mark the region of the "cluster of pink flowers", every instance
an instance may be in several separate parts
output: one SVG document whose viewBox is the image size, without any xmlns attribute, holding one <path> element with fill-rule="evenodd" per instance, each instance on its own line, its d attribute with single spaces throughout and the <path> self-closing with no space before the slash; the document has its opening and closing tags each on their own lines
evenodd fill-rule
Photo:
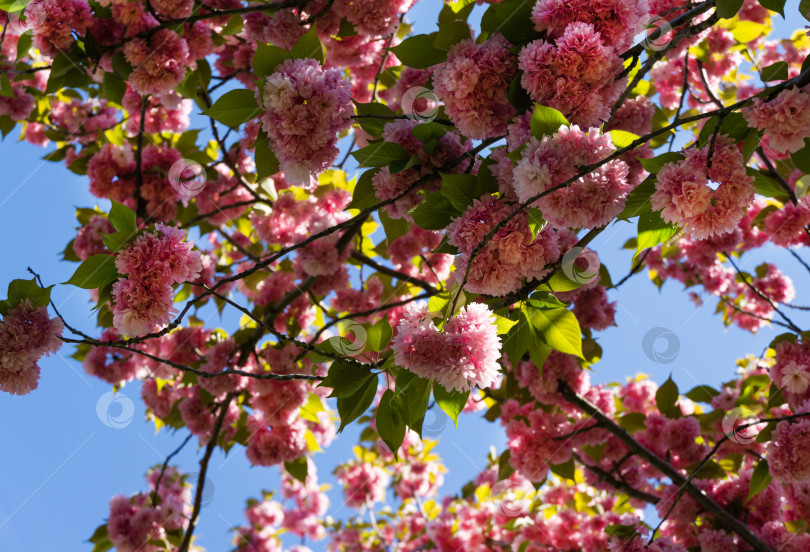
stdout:
<svg viewBox="0 0 810 552">
<path fill-rule="evenodd" d="M 82 226 L 78 231 L 72 247 L 77 256 L 82 260 L 84 260 L 94 255 L 108 252 L 103 242 L 104 235 L 114 233 L 115 230 L 107 218 L 101 215 L 93 215 L 86 225 Z"/>
<path fill-rule="evenodd" d="M 34 44 L 44 55 L 52 57 L 63 51 L 69 50 L 74 41 L 73 34 L 74 30 L 79 36 L 83 36 L 93 20 L 90 8 L 86 0 L 34 0 L 25 9 L 26 22 L 34 34 Z"/>
<path fill-rule="evenodd" d="M 524 278 L 528 280 L 540 279 L 549 272 L 548 265 L 557 261 L 561 253 L 556 233 L 549 227 L 543 229 L 532 239 L 527 212 L 522 210 L 498 230 L 473 259 L 466 288 L 474 292 L 497 296 L 505 295 L 517 289 Z M 459 249 L 460 254 L 456 259 L 456 272 L 461 278 L 467 269 L 472 252 L 495 226 L 512 214 L 516 208 L 505 201 L 490 195 L 486 195 L 474 201 L 470 207 L 448 227 L 448 242 Z"/>
<path fill-rule="evenodd" d="M 162 472 L 161 467 L 155 467 L 149 471 L 146 478 L 150 488 L 150 493 L 139 493 L 129 497 L 122 495 L 114 497 L 110 503 L 110 510 L 107 526 L 107 534 L 118 552 L 158 552 L 163 549 L 161 542 L 167 538 L 167 533 L 186 529 L 192 509 L 190 487 L 184 480 L 183 474 L 175 468 L 168 467 Z M 154 503 L 151 497 L 153 492 L 160 500 Z"/>
<path fill-rule="evenodd" d="M 118 123 L 116 110 L 105 101 L 91 98 L 92 99 L 74 99 L 69 102 L 52 102 L 50 117 L 53 125 L 72 137 L 78 142 L 84 144 L 92 143 L 97 141 L 99 132 L 112 128 Z"/>
<path fill-rule="evenodd" d="M 756 201 L 748 210 L 743 218 L 731 232 L 700 240 L 686 237 L 676 241 L 677 248 L 670 248 L 664 256 L 662 246 L 651 249 L 645 261 L 660 282 L 671 277 L 687 285 L 700 284 L 706 292 L 722 298 L 724 302 L 724 316 L 729 323 L 733 322 L 743 329 L 755 332 L 770 320 L 775 313 L 774 304 L 790 302 L 795 294 L 792 281 L 772 264 L 765 264 L 758 268 L 756 277 L 747 276 L 749 285 L 736 277 L 736 271 L 722 263 L 719 255 L 736 251 L 741 252 L 760 246 L 768 240 L 768 234 L 750 224 L 760 211 L 764 202 Z M 698 295 L 693 293 L 692 297 L 699 305 L 702 301 Z"/>
<path fill-rule="evenodd" d="M 775 480 L 792 483 L 802 483 L 810 481 L 810 420 L 803 418 L 796 421 L 783 421 L 778 423 L 773 434 L 773 438 L 768 447 L 768 457 L 770 472 Z"/>
<path fill-rule="evenodd" d="M 572 446 L 564 441 L 554 440 L 566 433 L 567 419 L 562 413 L 546 413 L 532 402 L 521 405 L 515 399 L 511 399 L 502 406 L 501 422 L 505 426 L 508 445 L 511 453 L 509 462 L 521 475 L 534 482 L 542 481 L 548 475 L 549 463 L 562 464 L 570 459 Z"/>
<path fill-rule="evenodd" d="M 743 109 L 742 113 L 749 124 L 763 131 L 768 138 L 768 146 L 775 151 L 782 153 L 789 153 L 797 151 L 804 146 L 806 137 L 810 137 L 810 91 L 805 88 L 794 86 L 783 91 L 774 99 L 767 102 L 755 97 L 753 106 Z"/>
<path fill-rule="evenodd" d="M 397 238 L 390 243 L 388 250 L 390 260 L 395 269 L 408 275 L 433 283 L 438 283 L 445 280 L 450 275 L 450 267 L 454 258 L 448 254 L 431 252 L 441 244 L 442 234 L 437 231 L 424 230 L 414 224 L 406 234 Z"/>
<path fill-rule="evenodd" d="M 375 503 L 384 501 L 387 487 L 390 482 L 390 476 L 381 466 L 368 462 L 351 462 L 338 468 L 337 475 L 339 482 L 344 485 L 344 492 L 348 506 L 360 509 L 366 506 L 370 507 Z"/>
<path fill-rule="evenodd" d="M 800 408 L 805 401 L 810 400 L 810 343 L 806 343 L 802 341 L 781 341 L 775 348 L 775 362 L 770 371 L 771 379 L 781 390 L 788 404 L 794 409 Z"/>
<path fill-rule="evenodd" d="M 133 66 L 134 70 L 129 77 L 129 82 L 135 92 L 143 96 L 150 95 L 161 96 L 168 93 L 183 80 L 186 68 L 190 62 L 188 45 L 185 39 L 181 38 L 173 31 L 169 29 L 162 29 L 145 39 L 140 38 L 127 42 L 124 49 L 127 61 Z"/>
<path fill-rule="evenodd" d="M 596 126 L 609 118 L 611 107 L 625 86 L 621 79 L 613 80 L 623 67 L 621 59 L 592 24 L 578 21 L 569 24 L 554 43 L 539 39 L 521 48 L 518 60 L 518 67 L 522 71 L 521 84 L 535 102 L 558 109 L 574 123 L 586 126 Z"/>
<path fill-rule="evenodd" d="M 37 363 L 42 356 L 57 352 L 63 343 L 59 339 L 63 330 L 63 323 L 57 318 L 50 319 L 46 307 L 34 307 L 28 299 L 24 299 L 8 310 L 0 323 L 0 391 L 18 395 L 24 395 L 37 388 L 40 374 L 40 368 Z"/>
<path fill-rule="evenodd" d="M 499 373 L 500 343 L 496 327 L 493 323 L 491 311 L 484 304 L 474 303 L 462 308 L 459 313 L 445 322 L 440 333 L 425 305 L 412 303 L 406 307 L 404 316 L 397 327 L 397 332 L 392 342 L 395 360 L 400 365 L 419 376 L 436 381 L 448 390 L 468 391 L 473 386 L 484 388 L 491 386 Z"/>
<path fill-rule="evenodd" d="M 324 69 L 313 59 L 285 60 L 264 82 L 261 100 L 264 112 L 261 116 L 263 130 L 268 134 L 271 146 L 279 161 L 281 169 L 292 184 L 309 185 L 312 179 L 334 162 L 338 156 L 337 135 L 350 127 L 353 110 L 351 99 L 350 83 L 342 77 L 341 72 L 335 69 Z"/>
<path fill-rule="evenodd" d="M 540 140 L 531 138 L 514 170 L 514 188 L 519 200 L 524 202 L 565 182 L 576 176 L 580 167 L 599 162 L 615 151 L 611 137 L 595 128 L 585 131 L 575 126 L 563 127 L 553 136 L 545 136 Z M 628 174 L 627 164 L 620 160 L 616 159 L 604 164 L 564 188 L 555 191 L 537 200 L 535 204 L 549 223 L 558 228 L 590 228 L 605 225 L 624 209 L 627 196 L 631 190 L 627 180 Z"/>
<path fill-rule="evenodd" d="M 111 143 L 106 143 L 101 148 L 88 162 L 87 171 L 90 192 L 97 198 L 109 198 L 134 208 L 135 204 L 133 197 L 136 182 L 135 177 L 136 162 L 132 148 L 129 144 L 119 147 Z"/>
<path fill-rule="evenodd" d="M 660 211 L 664 221 L 681 224 L 694 239 L 701 239 L 732 232 L 743 217 L 745 209 L 754 198 L 753 177 L 746 173 L 742 155 L 737 147 L 726 137 L 719 134 L 712 150 L 710 143 L 700 149 L 692 149 L 685 151 L 685 160 L 664 165 L 657 174 L 656 191 L 651 198 L 653 210 Z M 718 184 L 715 190 L 710 185 L 710 181 Z M 713 154 L 709 163 L 709 151 Z"/>
<path fill-rule="evenodd" d="M 516 111 L 507 98 L 509 85 L 516 72 L 516 61 L 509 49 L 511 45 L 499 34 L 492 35 L 482 44 L 476 44 L 470 39 L 464 40 L 450 48 L 446 62 L 439 65 L 434 69 L 433 79 L 435 92 L 444 103 L 446 112 L 464 135 L 473 139 L 484 139 L 505 134 L 506 124 Z"/>
<path fill-rule="evenodd" d="M 148 103 L 145 113 L 144 131 L 149 134 L 164 132 L 182 132 L 187 129 L 190 123 L 189 117 L 193 101 L 183 98 L 172 90 L 161 96 L 149 96 Z M 142 97 L 129 86 L 122 100 L 122 105 L 128 113 L 128 117 L 124 125 L 125 130 L 131 135 L 137 135 L 140 129 L 141 121 L 141 107 Z"/>
<path fill-rule="evenodd" d="M 548 38 L 558 39 L 570 23 L 578 22 L 591 23 L 607 45 L 619 52 L 624 51 L 632 45 L 634 36 L 640 32 L 643 19 L 647 14 L 648 7 L 646 1 L 632 0 L 576 0 L 572 2 L 561 0 L 538 0 L 532 11 L 531 19 L 538 31 L 546 31 Z"/>
<path fill-rule="evenodd" d="M 419 120 L 396 120 L 385 125 L 382 137 L 384 141 L 398 144 L 404 147 L 410 155 L 418 157 L 420 165 L 392 174 L 388 166 L 382 167 L 372 178 L 375 196 L 381 200 L 399 199 L 385 208 L 392 218 L 398 219 L 410 216 L 406 213 L 423 199 L 420 190 L 437 191 L 440 186 L 440 178 L 431 176 L 435 168 L 439 168 L 463 154 L 469 147 L 469 142 L 464 140 L 456 131 L 450 131 L 442 136 L 430 155 L 425 151 L 422 143 L 413 136 L 412 130 L 419 122 Z M 455 167 L 446 171 L 451 174 L 460 172 L 467 169 L 472 161 L 466 160 Z M 426 179 L 417 188 L 413 185 L 420 179 Z"/>
<path fill-rule="evenodd" d="M 117 253 L 115 263 L 119 273 L 125 275 L 113 284 L 113 320 L 115 328 L 125 335 L 131 337 L 147 334 L 168 324 L 174 311 L 172 285 L 194 279 L 198 276 L 201 269 L 200 252 L 192 250 L 193 243 L 183 241 L 186 235 L 185 231 L 158 223 L 154 231 L 139 235 L 133 242 Z"/>
</svg>

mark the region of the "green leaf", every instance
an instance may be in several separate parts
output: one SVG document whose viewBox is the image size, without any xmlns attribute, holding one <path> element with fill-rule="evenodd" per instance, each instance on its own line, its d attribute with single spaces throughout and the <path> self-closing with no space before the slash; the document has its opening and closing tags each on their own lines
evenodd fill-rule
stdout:
<svg viewBox="0 0 810 552">
<path fill-rule="evenodd" d="M 652 208 L 650 202 L 650 198 L 656 190 L 656 181 L 652 177 L 645 180 L 630 193 L 627 199 L 624 210 L 617 217 L 618 220 L 628 220 L 637 216 L 652 213 Z"/>
<path fill-rule="evenodd" d="M 726 115 L 720 124 L 720 133 L 724 134 L 732 138 L 736 142 L 742 141 L 751 129 L 748 125 L 744 117 L 739 113 L 735 113 L 734 112 Z"/>
<path fill-rule="evenodd" d="M 88 541 L 94 545 L 92 552 L 106 552 L 113 548 L 113 544 L 109 538 L 108 533 L 108 526 L 105 524 L 98 527 Z"/>
<path fill-rule="evenodd" d="M 431 121 L 429 122 L 421 123 L 413 127 L 410 133 L 421 142 L 426 145 L 443 137 L 449 130 L 452 127 Z"/>
<path fill-rule="evenodd" d="M 431 66 L 444 62 L 446 59 L 446 52 L 439 49 L 434 46 L 435 37 L 431 35 L 420 34 L 408 38 L 398 45 L 388 49 L 405 65 L 412 68 L 425 69 Z"/>
<path fill-rule="evenodd" d="M 449 391 L 438 383 L 434 383 L 433 388 L 433 393 L 434 399 L 441 409 L 453 420 L 456 427 L 459 415 L 467 404 L 469 395 L 469 391 L 461 392 L 454 389 Z"/>
<path fill-rule="evenodd" d="M 289 51 L 274 45 L 258 43 L 256 51 L 254 55 L 252 64 L 255 76 L 263 79 L 268 76 L 274 73 L 278 65 L 289 59 L 293 59 Z"/>
<path fill-rule="evenodd" d="M 357 114 L 361 116 L 368 115 L 372 115 L 382 117 L 391 117 L 391 119 L 379 118 L 358 118 L 357 121 L 361 128 L 376 138 L 380 138 L 386 124 L 394 121 L 395 114 L 390 108 L 383 104 L 378 102 L 364 103 L 355 103 Z"/>
<path fill-rule="evenodd" d="M 389 164 L 397 160 L 403 160 L 407 162 L 410 158 L 410 153 L 402 146 L 396 143 L 384 142 L 374 142 L 365 147 L 353 152 L 352 154 L 361 166 L 370 167 L 381 167 Z"/>
<path fill-rule="evenodd" d="M 533 327 L 549 347 L 561 352 L 571 354 L 583 359 L 581 329 L 575 315 L 564 307 L 545 310 L 537 309 L 531 309 L 531 319 Z"/>
<path fill-rule="evenodd" d="M 216 101 L 212 107 L 202 113 L 212 118 L 217 121 L 235 129 L 259 115 L 260 111 L 253 92 L 246 89 L 236 89 L 227 92 Z"/>
<path fill-rule="evenodd" d="M 507 334 L 516 323 L 518 322 L 499 315 L 496 315 L 496 320 L 495 324 L 497 328 L 497 334 L 500 335 Z"/>
<path fill-rule="evenodd" d="M 9 115 L 4 115 L 0 117 L 0 133 L 2 134 L 3 140 L 16 126 L 16 122 Z M 67 145 L 63 148 L 67 153 Z"/>
<path fill-rule="evenodd" d="M 104 254 L 98 254 L 92 256 L 84 261 L 76 270 L 71 278 L 63 284 L 73 285 L 83 289 L 92 289 L 101 288 L 118 278 L 118 273 L 115 264 L 115 256 Z"/>
<path fill-rule="evenodd" d="M 535 103 L 535 107 L 530 122 L 531 135 L 535 138 L 539 139 L 546 135 L 554 135 L 560 127 L 569 123 L 563 114 L 555 109 Z"/>
<path fill-rule="evenodd" d="M 405 218 L 398 219 L 394 219 L 384 210 L 379 210 L 378 215 L 385 232 L 386 239 L 389 244 L 394 240 L 406 234 L 410 229 L 411 225 Z"/>
<path fill-rule="evenodd" d="M 383 317 L 379 322 L 368 328 L 367 333 L 367 343 L 373 351 L 379 352 L 385 349 L 388 345 L 393 335 L 393 331 L 388 321 L 387 317 Z"/>
<path fill-rule="evenodd" d="M 401 369 L 396 378 L 396 395 L 401 399 L 406 422 L 408 426 L 418 433 L 421 438 L 422 432 L 422 426 L 429 402 L 431 390 L 430 382 L 428 379 L 422 378 L 406 370 Z"/>
<path fill-rule="evenodd" d="M 566 276 L 564 272 L 560 271 L 553 274 L 547 283 L 538 287 L 539 290 L 556 292 L 571 291 L 580 288 L 583 284 L 583 282 L 570 279 Z"/>
<path fill-rule="evenodd" d="M 268 139 L 265 133 L 260 131 L 254 144 L 255 152 L 255 163 L 257 171 L 257 179 L 260 181 L 265 178 L 273 175 L 279 172 L 279 162 L 274 153 L 270 147 Z"/>
<path fill-rule="evenodd" d="M 137 235 L 137 231 L 130 231 L 124 230 L 109 234 L 103 234 L 102 239 L 103 243 L 110 252 L 116 252 Z"/>
<path fill-rule="evenodd" d="M 376 395 L 378 382 L 376 374 L 373 374 L 361 382 L 359 389 L 353 394 L 348 396 L 342 395 L 337 398 L 337 407 L 341 422 L 338 432 L 341 432 L 350 423 L 362 415 L 371 405 Z"/>
<path fill-rule="evenodd" d="M 637 533 L 636 525 L 622 525 L 617 524 L 613 525 L 609 525 L 604 529 L 605 533 L 611 536 L 618 537 L 622 539 L 627 539 L 633 536 Z"/>
<path fill-rule="evenodd" d="M 562 478 L 571 480 L 575 480 L 575 467 L 573 457 L 566 462 L 561 464 L 554 464 L 549 462 L 549 467 L 552 472 Z"/>
<path fill-rule="evenodd" d="M 433 43 L 434 47 L 440 50 L 448 51 L 455 44 L 463 40 L 471 38 L 470 32 L 470 28 L 466 21 L 451 21 L 453 22 L 441 23 L 438 26 L 439 30 Z"/>
<path fill-rule="evenodd" d="M 616 148 L 621 149 L 630 146 L 633 142 L 639 138 L 639 136 L 635 134 L 626 131 L 620 130 L 610 130 L 609 133 L 613 141 Z"/>
<path fill-rule="evenodd" d="M 774 178 L 768 176 L 757 170 L 750 167 L 746 167 L 746 173 L 750 176 L 754 176 L 754 186 L 756 193 L 765 197 L 769 197 L 784 200 L 788 199 L 787 193 Z"/>
<path fill-rule="evenodd" d="M 414 221 L 420 228 L 428 230 L 440 230 L 446 228 L 450 223 L 453 217 L 459 216 L 461 212 L 455 208 L 451 202 L 440 193 L 434 193 L 428 195 L 425 199 L 415 207 L 409 211 Z"/>
<path fill-rule="evenodd" d="M 498 457 L 498 481 L 509 478 L 515 471 L 510 462 L 511 452 L 508 448 Z"/>
<path fill-rule="evenodd" d="M 126 92 L 126 83 L 114 73 L 105 72 L 103 78 L 101 89 L 101 93 L 104 98 L 110 101 L 120 104 Z"/>
<path fill-rule="evenodd" d="M 19 38 L 17 42 L 17 50 L 16 61 L 19 61 L 27 55 L 33 43 L 33 32 L 24 32 Z"/>
<path fill-rule="evenodd" d="M 547 221 L 544 219 L 540 210 L 531 206 L 528 210 L 528 221 L 530 230 L 532 234 L 532 242 L 539 233 L 545 228 Z"/>
<path fill-rule="evenodd" d="M 441 173 L 442 183 L 441 194 L 450 201 L 454 208 L 460 212 L 464 211 L 472 204 L 474 199 L 479 199 L 486 191 L 485 184 L 478 179 L 476 175 L 464 174 L 447 174 Z"/>
<path fill-rule="evenodd" d="M 712 399 L 721 393 L 712 387 L 707 385 L 699 385 L 689 391 L 685 396 L 695 402 L 710 403 Z"/>
<path fill-rule="evenodd" d="M 322 66 L 325 58 L 323 45 L 318 38 L 315 25 L 312 25 L 309 31 L 301 37 L 297 43 L 290 51 L 292 58 L 297 59 L 316 59 Z"/>
<path fill-rule="evenodd" d="M 36 279 L 26 280 L 21 279 L 11 280 L 8 287 L 6 300 L 0 301 L 0 315 L 5 316 L 9 309 L 18 304 L 21 300 L 28 299 L 33 307 L 38 307 L 48 306 L 50 300 L 50 295 L 53 285 L 43 289 L 36 283 Z"/>
<path fill-rule="evenodd" d="M 799 4 L 799 11 L 805 19 L 810 19 L 810 0 L 801 0 Z"/>
<path fill-rule="evenodd" d="M 755 496 L 767 488 L 772 481 L 772 477 L 769 471 L 768 463 L 766 459 L 761 459 L 755 467 L 751 476 L 748 495 L 746 502 L 750 501 Z"/>
<path fill-rule="evenodd" d="M 330 388 L 333 390 L 329 397 L 338 397 L 342 396 L 353 395 L 365 385 L 367 380 L 372 377 L 376 378 L 372 373 L 370 367 L 354 363 L 339 361 L 335 361 L 330 365 L 327 375 L 318 385 L 318 387 Z"/>
<path fill-rule="evenodd" d="M 491 4 L 482 17 L 481 24 L 481 30 L 486 33 L 501 32 L 507 40 L 513 44 L 525 44 L 541 36 L 534 28 L 531 18 L 531 13 L 535 3 L 527 0 L 506 0 L 502 2 Z"/>
<path fill-rule="evenodd" d="M 108 216 L 108 220 L 116 230 L 134 232 L 137 230 L 136 215 L 135 211 L 125 205 L 124 205 L 113 200 L 111 200 L 112 205 Z"/>
<path fill-rule="evenodd" d="M 667 415 L 674 409 L 679 397 L 679 391 L 677 386 L 670 377 L 658 389 L 656 393 L 656 404 L 660 412 Z"/>
<path fill-rule="evenodd" d="M 390 174 L 395 174 L 401 172 L 419 164 L 421 162 L 419 156 L 413 153 L 408 160 L 403 160 L 399 159 L 391 162 L 389 166 L 389 170 Z"/>
<path fill-rule="evenodd" d="M 375 195 L 372 179 L 376 171 L 374 170 L 367 170 L 361 174 L 354 188 L 352 200 L 347 207 L 347 209 L 358 209 L 360 210 L 374 206 L 378 201 Z"/>
<path fill-rule="evenodd" d="M 503 348 L 511 364 L 516 365 L 536 338 L 534 331 L 529 320 L 523 312 L 521 312 L 517 321 L 512 326 L 502 340 Z"/>
<path fill-rule="evenodd" d="M 767 9 L 775 12 L 780 14 L 785 19 L 784 7 L 785 7 L 786 0 L 759 0 L 760 4 Z"/>
<path fill-rule="evenodd" d="M 665 164 L 677 162 L 683 160 L 684 156 L 680 153 L 676 152 L 667 152 L 650 159 L 640 158 L 638 159 L 646 171 L 656 175 Z"/>
<path fill-rule="evenodd" d="M 629 432 L 634 433 L 645 428 L 646 417 L 643 413 L 632 412 L 622 416 L 617 420 L 620 426 Z"/>
<path fill-rule="evenodd" d="M 661 218 L 658 212 L 650 212 L 639 217 L 638 226 L 638 238 L 636 251 L 635 255 L 648 248 L 653 247 L 667 240 L 675 234 L 677 230 L 677 226 L 673 224 L 664 222 Z"/>
<path fill-rule="evenodd" d="M 797 167 L 803 172 L 810 175 L 810 141 L 805 140 L 805 145 L 799 150 L 791 154 L 791 159 Z"/>
<path fill-rule="evenodd" d="M 308 471 L 308 464 L 306 456 L 301 456 L 294 460 L 283 463 L 286 471 L 296 479 L 304 483 L 306 479 Z"/>
<path fill-rule="evenodd" d="M 376 422 L 377 430 L 381 437 L 393 454 L 397 457 L 399 449 L 404 439 L 406 428 L 405 418 L 401 402 L 394 392 L 389 389 L 384 392 L 377 411 Z"/>
<path fill-rule="evenodd" d="M 743 0 L 717 0 L 716 5 L 716 12 L 719 17 L 729 19 L 735 16 L 743 5 Z"/>
<path fill-rule="evenodd" d="M 761 71 L 761 79 L 765 82 L 769 82 L 779 80 L 785 80 L 789 78 L 788 71 L 788 64 L 784 61 L 780 61 L 763 68 Z"/>
</svg>

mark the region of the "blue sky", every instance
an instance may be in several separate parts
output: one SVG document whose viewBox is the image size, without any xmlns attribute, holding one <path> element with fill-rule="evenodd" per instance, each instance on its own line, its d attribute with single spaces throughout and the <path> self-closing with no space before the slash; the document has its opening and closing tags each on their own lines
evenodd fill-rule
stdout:
<svg viewBox="0 0 810 552">
<path fill-rule="evenodd" d="M 84 374 L 81 365 L 69 358 L 73 348 L 66 346 L 57 354 L 43 360 L 39 390 L 22 398 L 0 393 L 0 443 L 0 550 L 22 552 L 56 549 L 68 552 L 91 549 L 85 541 L 106 517 L 111 496 L 141 491 L 145 489 L 144 473 L 178 446 L 186 434 L 156 433 L 151 422 L 146 422 L 138 385 L 127 385 L 119 395 L 122 402 L 110 406 L 107 417 L 98 415 L 97 406 L 111 389 L 107 384 Z M 624 377 L 643 371 L 661 384 L 670 374 L 684 392 L 699 384 L 718 385 L 734 376 L 736 359 L 748 353 L 759 355 L 779 330 L 767 326 L 755 336 L 734 328 L 724 329 L 711 298 L 699 309 L 690 302 L 679 283 L 669 282 L 659 291 L 642 272 L 610 296 L 619 303 L 616 321 L 619 326 L 600 333 L 598 339 L 604 350 L 604 359 L 593 367 L 594 382 L 624 381 Z M 86 179 L 75 175 L 59 164 L 40 160 L 45 151 L 25 143 L 16 144 L 12 135 L 0 147 L 0 166 L 5 167 L 0 190 L 0 228 L 6 236 L 0 268 L 0 291 L 14 278 L 27 278 L 26 266 L 37 270 L 48 284 L 67 280 L 76 265 L 57 261 L 75 229 L 74 206 L 93 206 L 99 202 L 88 193 Z M 200 544 L 210 551 L 230 550 L 230 528 L 243 523 L 244 500 L 277 486 L 279 472 L 273 468 L 251 468 L 241 448 L 235 447 L 227 458 L 218 450 L 211 461 L 209 476 L 212 491 L 209 504 L 203 509 L 197 532 Z M 452 494 L 484 467 L 490 444 L 503 451 L 504 440 L 499 427 L 473 416 L 462 417 L 458 430 L 429 416 L 428 423 L 441 428 L 439 452 L 449 469 L 443 489 Z M 626 239 L 635 235 L 635 224 L 616 223 L 593 243 L 616 281 L 630 268 L 630 253 L 620 249 Z M 745 255 L 741 268 L 751 269 L 765 260 L 776 263 L 792 277 L 797 291 L 796 304 L 808 304 L 808 276 L 787 252 L 766 248 Z M 95 333 L 87 292 L 57 285 L 52 296 L 69 322 L 88 332 Z M 676 359 L 668 364 L 653 363 L 642 350 L 642 336 L 655 327 L 665 327 L 677 335 L 680 345 Z M 350 457 L 358 432 L 350 428 L 323 454 L 316 455 L 321 481 L 333 484 L 332 469 Z M 439 2 L 424 2 L 409 18 L 421 33 L 433 30 Z M 201 454 L 194 439 L 175 461 L 185 472 L 196 472 Z M 134 417 L 124 428 L 111 427 L 128 399 L 135 407 Z M 342 517 L 354 514 L 333 490 L 331 516 Z M 237 317 L 228 316 L 220 322 L 215 316 L 210 323 L 233 330 Z"/>
</svg>

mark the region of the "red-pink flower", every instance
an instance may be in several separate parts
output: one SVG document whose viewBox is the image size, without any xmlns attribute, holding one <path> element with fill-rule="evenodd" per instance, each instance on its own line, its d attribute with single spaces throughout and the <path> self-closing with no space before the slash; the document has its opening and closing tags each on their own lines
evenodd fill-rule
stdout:
<svg viewBox="0 0 810 552">
<path fill-rule="evenodd" d="M 268 133 L 271 147 L 278 158 L 281 169 L 292 184 L 309 185 L 311 180 L 335 161 L 338 154 L 337 135 L 350 127 L 353 110 L 349 81 L 345 80 L 337 69 L 324 69 L 313 59 L 285 60 L 264 82 L 261 102 L 266 112 L 261 116 L 263 130 Z"/>
<path fill-rule="evenodd" d="M 505 134 L 507 122 L 515 112 L 507 97 L 508 87 L 517 69 L 515 57 L 509 50 L 510 44 L 497 32 L 482 44 L 477 44 L 470 39 L 461 41 L 449 50 L 447 61 L 435 67 L 433 78 L 435 92 L 444 103 L 446 112 L 464 135 L 474 139 L 484 139 Z"/>
<path fill-rule="evenodd" d="M 59 338 L 63 330 L 63 323 L 57 318 L 50 319 L 46 307 L 33 307 L 29 299 L 24 299 L 8 310 L 0 323 L 0 391 L 18 395 L 24 395 L 37 388 L 40 372 L 37 362 L 44 355 L 48 356 L 58 351 L 62 343 Z"/>
<path fill-rule="evenodd" d="M 433 322 L 426 306 L 412 303 L 406 309 L 405 314 L 397 328 L 397 333 L 392 342 L 396 362 L 419 376 L 434 380 L 449 390 L 467 391 L 476 385 L 485 389 L 494 383 L 499 371 L 500 343 L 496 327 L 493 323 L 491 311 L 483 304 L 473 303 L 462 308 L 460 312 L 445 323 L 441 333 Z"/>
</svg>

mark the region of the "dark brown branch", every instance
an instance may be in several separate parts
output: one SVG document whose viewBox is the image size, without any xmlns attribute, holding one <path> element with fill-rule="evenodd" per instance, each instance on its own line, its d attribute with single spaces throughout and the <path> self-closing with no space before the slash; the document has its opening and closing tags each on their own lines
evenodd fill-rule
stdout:
<svg viewBox="0 0 810 552">
<path fill-rule="evenodd" d="M 211 437 L 207 445 L 203 458 L 200 463 L 200 471 L 198 477 L 193 510 L 183 540 L 178 548 L 178 552 L 188 552 L 191 541 L 202 504 L 202 499 L 206 474 L 213 451 L 216 446 L 225 418 L 229 409 L 230 404 L 234 397 L 233 393 L 227 395 L 220 407 L 221 409 L 213 429 Z"/>
<path fill-rule="evenodd" d="M 573 457 L 586 469 L 595 475 L 602 481 L 633 498 L 652 504 L 656 504 L 661 500 L 657 496 L 635 488 L 623 481 L 616 479 L 596 465 L 586 463 L 580 458 L 578 454 L 573 453 Z"/>
<path fill-rule="evenodd" d="M 634 454 L 644 460 L 671 480 L 673 484 L 684 486 L 686 492 L 708 512 L 712 514 L 720 525 L 729 531 L 737 534 L 757 551 L 764 552 L 774 552 L 776 551 L 755 535 L 744 523 L 733 516 L 706 493 L 695 486 L 678 470 L 640 443 L 623 428 L 591 402 L 575 393 L 568 385 L 560 380 L 559 385 L 559 391 L 566 400 L 594 418 L 601 425 L 627 446 Z"/>
<path fill-rule="evenodd" d="M 746 275 L 741 271 L 733 260 L 731 256 L 724 252 L 724 254 L 728 259 L 730 263 L 734 268 L 737 273 L 742 279 L 746 286 L 754 292 L 758 296 L 769 304 L 774 311 L 780 315 L 785 322 L 789 325 L 791 329 L 797 333 L 801 333 L 803 331 L 775 305 L 773 301 L 759 290 L 751 283 Z"/>
<path fill-rule="evenodd" d="M 193 438 L 194 434 L 190 433 L 182 443 L 171 453 L 166 457 L 158 477 L 156 481 L 154 490 L 151 497 L 153 508 L 158 505 L 157 501 L 159 497 L 159 490 L 161 482 L 170 461 L 173 457 L 180 453 L 187 443 Z"/>
<path fill-rule="evenodd" d="M 380 264 L 358 251 L 352 251 L 351 257 L 368 266 L 382 273 L 394 277 L 402 282 L 415 285 L 434 294 L 439 293 L 439 290 L 427 282 L 423 280 L 413 277 Z"/>
</svg>

